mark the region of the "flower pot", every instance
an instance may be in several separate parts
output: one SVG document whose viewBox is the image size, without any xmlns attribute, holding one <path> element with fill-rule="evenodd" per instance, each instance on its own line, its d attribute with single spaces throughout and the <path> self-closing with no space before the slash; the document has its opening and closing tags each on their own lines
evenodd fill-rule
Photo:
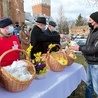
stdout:
<svg viewBox="0 0 98 98">
<path fill-rule="evenodd" d="M 42 73 L 44 74 L 36 74 L 35 80 L 36 79 L 42 79 L 46 77 L 47 73 Z"/>
</svg>

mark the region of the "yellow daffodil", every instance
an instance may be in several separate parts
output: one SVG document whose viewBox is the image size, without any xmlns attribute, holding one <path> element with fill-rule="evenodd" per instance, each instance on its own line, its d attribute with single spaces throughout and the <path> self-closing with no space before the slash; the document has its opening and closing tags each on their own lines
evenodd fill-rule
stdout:
<svg viewBox="0 0 98 98">
<path fill-rule="evenodd" d="M 35 59 L 34 59 L 35 62 L 34 62 L 35 64 L 39 64 L 45 62 L 44 58 L 41 57 L 42 54 L 41 52 L 38 52 L 33 55 L 35 56 Z M 32 63 L 33 63 L 33 62 Z"/>
<path fill-rule="evenodd" d="M 64 66 L 66 66 L 68 62 L 67 60 L 63 58 L 59 58 L 58 62 Z"/>
<path fill-rule="evenodd" d="M 67 42 L 67 46 L 70 47 L 71 46 L 71 42 L 69 42 L 71 41 Z"/>
<path fill-rule="evenodd" d="M 36 62 L 40 62 L 40 58 L 38 57 L 36 58 L 35 59 Z"/>
<path fill-rule="evenodd" d="M 31 62 L 34 64 L 35 62 L 34 58 Z"/>
<path fill-rule="evenodd" d="M 34 54 L 35 58 L 40 57 L 41 56 L 41 52 L 37 52 L 39 53 Z"/>
<path fill-rule="evenodd" d="M 31 49 L 34 47 L 30 44 L 26 51 L 27 54 L 30 55 Z"/>
<path fill-rule="evenodd" d="M 51 49 L 56 46 L 55 44 L 51 44 L 47 47 L 50 49 Z"/>
</svg>

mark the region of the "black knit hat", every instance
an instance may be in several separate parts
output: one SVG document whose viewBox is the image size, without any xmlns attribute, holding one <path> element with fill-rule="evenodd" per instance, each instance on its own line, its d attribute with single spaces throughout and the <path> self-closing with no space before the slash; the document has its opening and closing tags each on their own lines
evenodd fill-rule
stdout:
<svg viewBox="0 0 98 98">
<path fill-rule="evenodd" d="M 12 20 L 9 18 L 4 18 L 0 20 L 0 28 L 3 28 L 12 24 L 13 24 Z"/>
<path fill-rule="evenodd" d="M 98 11 L 93 13 L 90 15 L 90 19 L 91 17 L 97 24 L 98 22 Z"/>
<path fill-rule="evenodd" d="M 44 17 L 38 17 L 36 21 L 36 22 L 46 24 L 46 18 Z"/>
<path fill-rule="evenodd" d="M 56 23 L 52 21 L 49 21 L 49 25 L 53 26 L 54 28 L 56 25 Z"/>
</svg>

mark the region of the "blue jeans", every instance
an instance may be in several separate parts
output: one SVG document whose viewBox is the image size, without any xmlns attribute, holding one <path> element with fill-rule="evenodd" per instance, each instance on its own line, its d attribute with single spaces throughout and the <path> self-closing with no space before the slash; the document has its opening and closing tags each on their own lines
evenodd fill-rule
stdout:
<svg viewBox="0 0 98 98">
<path fill-rule="evenodd" d="M 88 64 L 87 67 L 87 80 L 86 85 L 87 83 L 86 90 L 85 98 L 93 98 L 94 92 L 94 90 L 98 97 L 98 65 L 94 65 Z"/>
</svg>

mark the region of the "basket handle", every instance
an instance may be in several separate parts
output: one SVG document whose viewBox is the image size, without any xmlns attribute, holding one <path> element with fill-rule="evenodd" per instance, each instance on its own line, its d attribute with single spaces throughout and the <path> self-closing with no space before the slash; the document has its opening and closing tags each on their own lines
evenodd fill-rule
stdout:
<svg viewBox="0 0 98 98">
<path fill-rule="evenodd" d="M 62 51 L 62 49 L 61 45 L 57 44 L 54 45 L 59 46 L 60 50 L 59 48 L 59 51 Z M 48 49 L 47 54 L 49 54 L 52 48 L 50 49 L 49 47 L 49 51 Z"/>
<path fill-rule="evenodd" d="M 12 49 L 8 50 L 1 55 L 0 58 L 0 68 L 1 66 L 1 62 L 4 56 L 9 53 L 14 51 L 18 51 L 23 52 L 26 56 L 26 60 L 30 60 L 28 55 L 25 50 L 21 49 Z"/>
</svg>

